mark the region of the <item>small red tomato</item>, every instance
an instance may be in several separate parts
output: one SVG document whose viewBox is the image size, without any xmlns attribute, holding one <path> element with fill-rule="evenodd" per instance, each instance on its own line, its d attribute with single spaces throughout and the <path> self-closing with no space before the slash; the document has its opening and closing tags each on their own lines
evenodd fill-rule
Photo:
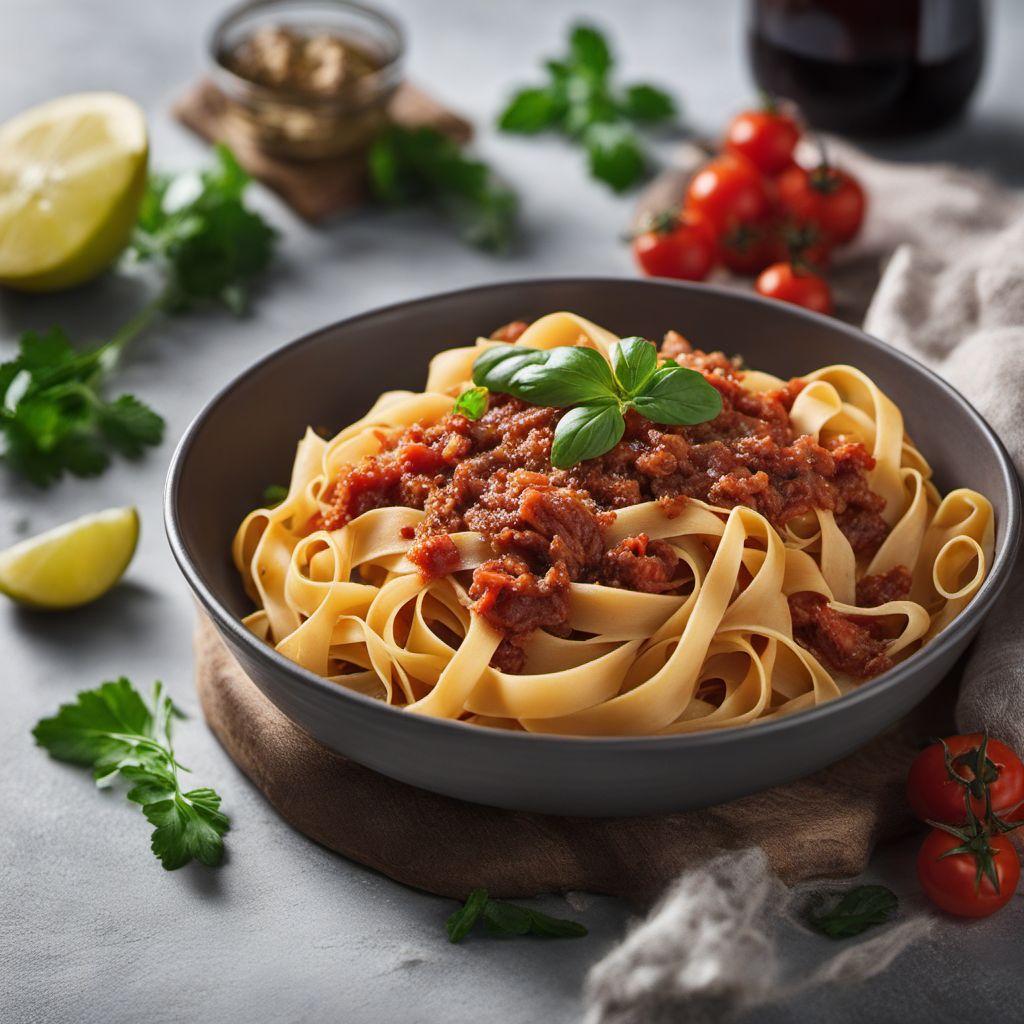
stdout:
<svg viewBox="0 0 1024 1024">
<path fill-rule="evenodd" d="M 654 218 L 649 228 L 633 238 L 633 250 L 636 261 L 646 275 L 698 281 L 706 279 L 716 260 L 717 248 L 713 230 L 704 220 L 693 214 L 685 213 Z"/>
<path fill-rule="evenodd" d="M 798 165 L 792 165 L 776 179 L 777 201 L 782 211 L 799 224 L 814 224 L 835 244 L 843 244 L 853 239 L 860 230 L 865 215 L 866 201 L 864 190 L 852 175 L 825 163 L 809 171 Z"/>
<path fill-rule="evenodd" d="M 756 291 L 764 296 L 795 304 L 816 312 L 828 314 L 833 312 L 832 296 L 827 282 L 819 275 L 795 265 L 791 262 L 780 262 L 771 265 L 760 274 L 756 282 Z"/>
<path fill-rule="evenodd" d="M 687 209 L 705 218 L 720 235 L 743 224 L 763 223 L 771 215 L 772 205 L 767 185 L 755 165 L 745 158 L 734 154 L 726 154 L 709 161 L 698 170 L 689 183 L 686 196 Z"/>
<path fill-rule="evenodd" d="M 949 913 L 965 917 L 984 917 L 998 910 L 1011 899 L 1018 886 L 1020 875 L 1020 861 L 1012 842 L 1003 835 L 983 837 L 969 841 L 979 847 L 977 852 L 951 853 L 965 844 L 964 840 L 934 827 L 924 840 L 917 859 L 917 873 L 921 886 L 932 902 Z M 995 886 L 985 869 L 978 878 L 979 858 L 989 862 L 999 884 Z"/>
<path fill-rule="evenodd" d="M 786 252 L 774 224 L 741 224 L 724 234 L 720 240 L 721 258 L 723 264 L 734 273 L 745 275 L 754 275 L 759 273 L 769 265 L 786 257 Z"/>
<path fill-rule="evenodd" d="M 800 138 L 800 128 L 795 119 L 773 108 L 769 109 L 745 111 L 734 118 L 727 129 L 725 144 L 725 151 L 738 154 L 748 159 L 764 174 L 773 176 L 781 172 L 791 163 L 793 152 Z"/>
<path fill-rule="evenodd" d="M 797 225 L 789 221 L 782 224 L 778 230 L 778 247 L 782 254 L 779 259 L 789 259 L 818 270 L 826 269 L 830 265 L 832 248 L 829 238 L 814 224 Z"/>
<path fill-rule="evenodd" d="M 967 821 L 965 802 L 965 786 L 950 776 L 945 763 L 945 752 L 941 743 L 934 743 L 918 754 L 911 766 L 907 782 L 907 797 L 913 812 L 919 819 L 959 825 Z M 988 783 L 992 809 L 999 816 L 1010 814 L 1024 802 L 1024 764 L 1012 750 L 998 740 L 988 738 L 982 778 Z M 953 769 L 961 776 L 972 781 L 976 779 L 982 734 L 949 736 L 945 741 L 952 756 Z M 984 818 L 985 806 L 980 787 L 976 787 L 971 800 L 972 811 L 979 820 Z"/>
</svg>

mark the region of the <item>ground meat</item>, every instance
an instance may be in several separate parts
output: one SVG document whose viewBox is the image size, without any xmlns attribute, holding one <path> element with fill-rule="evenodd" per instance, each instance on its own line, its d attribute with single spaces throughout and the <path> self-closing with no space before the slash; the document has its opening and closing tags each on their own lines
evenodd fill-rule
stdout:
<svg viewBox="0 0 1024 1024">
<path fill-rule="evenodd" d="M 892 667 L 892 662 L 886 652 L 885 625 L 880 619 L 869 616 L 848 616 L 831 608 L 823 594 L 802 592 L 789 596 L 789 604 L 793 625 L 793 635 L 798 642 L 835 671 L 859 678 L 870 678 Z"/>
<path fill-rule="evenodd" d="M 486 414 L 474 422 L 458 414 L 382 437 L 382 451 L 340 471 L 324 492 L 325 510 L 311 521 L 310 528 L 336 529 L 371 508 L 399 505 L 424 510 L 409 556 L 427 576 L 445 575 L 457 564 L 457 552 L 437 539 L 462 530 L 476 531 L 488 539 L 496 558 L 475 570 L 471 591 L 477 610 L 510 638 L 493 663 L 507 665 L 522 661 L 522 639 L 536 626 L 564 632 L 570 581 L 579 580 L 650 592 L 664 592 L 677 588 L 678 560 L 670 545 L 642 537 L 629 538 L 608 552 L 603 534 L 618 509 L 655 499 L 668 515 L 678 515 L 689 498 L 725 506 L 746 505 L 759 511 L 777 527 L 819 508 L 831 510 L 857 554 L 870 556 L 888 532 L 880 513 L 885 501 L 869 489 L 867 474 L 875 462 L 862 445 L 839 440 L 826 446 L 794 433 L 788 412 L 804 383 L 796 379 L 769 393 L 748 391 L 735 364 L 720 353 L 700 353 L 671 331 L 662 352 L 699 371 L 722 394 L 722 412 L 714 420 L 689 427 L 658 425 L 633 412 L 627 413 L 624 437 L 611 451 L 565 470 L 554 470 L 549 459 L 553 435 L 564 410 L 531 405 L 507 395 L 492 394 Z M 518 339 L 526 325 L 516 321 L 494 333 L 503 340 Z"/>
<path fill-rule="evenodd" d="M 893 601 L 902 600 L 908 597 L 912 583 L 912 577 L 908 568 L 902 565 L 897 565 L 885 573 L 864 576 L 856 585 L 856 604 L 861 607 L 872 608 Z"/>
<path fill-rule="evenodd" d="M 490 336 L 491 339 L 508 343 L 513 343 L 529 328 L 529 322 L 519 320 L 510 322 L 492 332 Z"/>
<path fill-rule="evenodd" d="M 503 671 L 520 671 L 525 658 L 523 641 L 536 628 L 548 627 L 562 633 L 568 614 L 571 579 L 563 563 L 554 563 L 543 576 L 534 573 L 526 561 L 512 554 L 482 563 L 475 571 L 469 594 L 474 601 L 473 610 L 506 636 L 492 663 Z"/>
<path fill-rule="evenodd" d="M 600 574 L 602 582 L 609 585 L 646 593 L 662 593 L 679 588 L 679 556 L 671 545 L 663 541 L 650 539 L 643 533 L 635 537 L 627 538 L 605 553 Z"/>
</svg>

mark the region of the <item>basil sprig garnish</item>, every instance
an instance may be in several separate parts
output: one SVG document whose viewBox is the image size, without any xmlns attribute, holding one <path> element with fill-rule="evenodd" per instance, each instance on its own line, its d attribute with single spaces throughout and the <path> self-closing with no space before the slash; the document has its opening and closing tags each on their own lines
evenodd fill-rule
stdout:
<svg viewBox="0 0 1024 1024">
<path fill-rule="evenodd" d="M 563 469 L 608 452 L 622 438 L 625 428 L 624 414 L 631 409 L 657 424 L 692 425 L 714 419 L 722 410 L 721 394 L 697 371 L 670 363 L 659 368 L 656 347 L 641 337 L 629 337 L 613 344 L 610 364 L 598 351 L 584 346 L 564 347 L 542 350 L 508 344 L 490 346 L 474 361 L 473 382 L 478 387 L 509 394 L 534 404 L 571 409 L 557 424 L 551 454 L 552 466 Z"/>
</svg>

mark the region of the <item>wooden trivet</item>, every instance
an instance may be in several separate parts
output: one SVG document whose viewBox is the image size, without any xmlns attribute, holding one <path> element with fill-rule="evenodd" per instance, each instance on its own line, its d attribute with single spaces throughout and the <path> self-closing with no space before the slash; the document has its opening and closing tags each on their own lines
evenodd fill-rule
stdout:
<svg viewBox="0 0 1024 1024">
<path fill-rule="evenodd" d="M 316 223 L 337 212 L 364 204 L 368 198 L 365 159 L 362 155 L 311 161 L 287 160 L 264 153 L 236 129 L 236 122 L 227 115 L 227 99 L 212 81 L 203 79 L 185 92 L 174 104 L 173 113 L 176 118 L 206 141 L 227 143 L 248 173 L 275 191 L 303 218 Z M 415 86 L 405 82 L 397 90 L 387 110 L 392 122 L 405 127 L 431 127 L 460 142 L 467 142 L 474 132 L 470 123 Z"/>
<path fill-rule="evenodd" d="M 661 816 L 613 819 L 556 817 L 508 811 L 458 801 L 394 781 L 327 750 L 287 719 L 246 676 L 208 620 L 200 614 L 195 635 L 197 691 L 208 723 L 231 757 L 289 823 L 320 844 L 406 884 L 443 896 L 462 898 L 475 886 L 484 886 L 494 895 L 514 897 L 578 890 L 617 895 L 641 904 L 655 897 L 682 871 L 719 850 L 762 846 L 776 872 L 789 883 L 817 877 L 848 877 L 862 871 L 875 844 L 906 832 L 913 824 L 904 800 L 906 771 L 923 737 L 950 731 L 952 699 L 946 684 L 901 724 L 848 758 L 805 779 L 714 808 Z"/>
</svg>

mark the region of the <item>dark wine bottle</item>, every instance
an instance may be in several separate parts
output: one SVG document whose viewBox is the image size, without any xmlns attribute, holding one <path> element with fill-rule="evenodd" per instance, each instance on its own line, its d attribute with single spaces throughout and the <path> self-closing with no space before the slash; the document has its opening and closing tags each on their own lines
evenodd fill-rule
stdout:
<svg viewBox="0 0 1024 1024">
<path fill-rule="evenodd" d="M 756 83 L 765 92 L 795 101 L 812 127 L 863 136 L 886 136 L 924 132 L 951 122 L 963 111 L 979 79 L 985 57 L 987 12 L 985 0 L 750 0 L 748 22 L 750 59 Z"/>
</svg>

